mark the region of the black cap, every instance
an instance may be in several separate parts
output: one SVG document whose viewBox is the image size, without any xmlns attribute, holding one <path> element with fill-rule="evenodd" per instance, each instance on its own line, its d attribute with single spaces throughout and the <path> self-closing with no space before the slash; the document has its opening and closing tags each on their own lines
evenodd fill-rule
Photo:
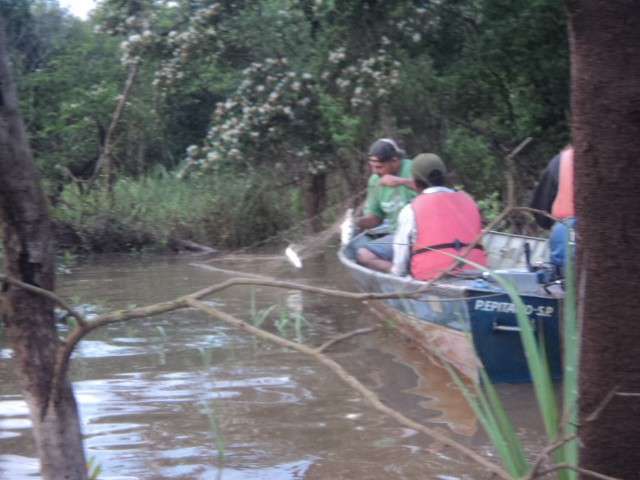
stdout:
<svg viewBox="0 0 640 480">
<path fill-rule="evenodd" d="M 387 162 L 397 157 L 401 157 L 404 153 L 397 145 L 393 139 L 383 138 L 375 141 L 370 147 L 368 155 L 370 157 L 374 157 L 381 162 Z"/>
</svg>

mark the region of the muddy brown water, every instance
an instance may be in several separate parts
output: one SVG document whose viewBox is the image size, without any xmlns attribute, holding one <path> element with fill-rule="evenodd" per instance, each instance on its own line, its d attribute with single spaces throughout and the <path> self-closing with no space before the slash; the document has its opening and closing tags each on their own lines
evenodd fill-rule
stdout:
<svg viewBox="0 0 640 480">
<path fill-rule="evenodd" d="M 185 310 L 101 328 L 84 340 L 74 354 L 71 375 L 81 414 L 87 456 L 102 468 L 101 479 L 218 479 L 230 480 L 285 479 L 484 479 L 489 475 L 464 457 L 373 409 L 361 396 L 310 357 L 255 338 L 193 310 Z M 495 461 L 495 454 L 472 413 L 444 370 L 434 365 L 407 342 L 386 330 L 353 338 L 333 346 L 329 355 L 380 396 L 383 402 L 415 420 L 438 429 Z M 103 256 L 85 260 L 57 280 L 59 294 L 89 314 L 168 300 L 230 277 L 193 265 L 201 260 L 194 257 L 155 257 Z M 243 319 L 259 318 L 259 312 L 275 305 L 263 326 L 290 339 L 316 346 L 336 335 L 374 324 L 377 320 L 366 305 L 357 302 L 264 287 L 235 287 L 208 299 L 218 307 Z M 27 412 L 11 369 L 9 348 L 0 340 L 0 479 L 38 479 L 38 468 Z M 263 256 L 243 256 L 216 262 L 217 266 L 354 291 L 355 287 L 332 252 L 307 260 L 302 271 Z M 498 388 L 532 456 L 543 444 L 532 391 L 529 385 L 505 385 Z"/>
</svg>

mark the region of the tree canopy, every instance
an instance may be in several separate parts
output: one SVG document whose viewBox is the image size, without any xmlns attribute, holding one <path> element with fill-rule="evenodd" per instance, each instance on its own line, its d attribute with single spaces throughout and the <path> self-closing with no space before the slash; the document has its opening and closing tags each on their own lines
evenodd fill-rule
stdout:
<svg viewBox="0 0 640 480">
<path fill-rule="evenodd" d="M 411 156 L 426 151 L 438 152 L 457 174 L 460 185 L 486 203 L 499 202 L 504 194 L 503 157 L 526 137 L 533 136 L 532 146 L 517 157 L 516 178 L 522 202 L 547 159 L 568 140 L 568 52 L 563 5 L 551 0 L 455 0 L 443 2 L 412 0 L 322 0 L 196 1 L 102 0 L 86 22 L 73 17 L 52 0 L 22 0 L 11 7 L 10 45 L 24 116 L 37 164 L 47 180 L 49 191 L 60 192 L 74 180 L 90 177 L 107 142 L 119 177 L 142 178 L 160 170 L 188 179 L 251 177 L 274 190 L 288 184 L 323 199 L 340 177 L 352 192 L 365 187 L 366 177 L 364 150 L 377 136 L 395 137 Z M 112 114 L 133 65 L 137 74 L 111 138 L 107 138 Z M 288 217 L 304 215 L 296 193 L 292 194 Z M 326 175 L 330 183 L 314 181 Z"/>
</svg>

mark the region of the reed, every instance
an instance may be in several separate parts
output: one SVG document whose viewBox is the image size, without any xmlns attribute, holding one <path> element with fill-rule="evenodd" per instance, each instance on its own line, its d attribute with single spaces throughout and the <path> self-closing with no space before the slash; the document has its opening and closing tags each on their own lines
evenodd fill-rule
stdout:
<svg viewBox="0 0 640 480">
<path fill-rule="evenodd" d="M 74 186 L 66 187 L 52 213 L 64 240 L 70 242 L 69 248 L 92 252 L 125 251 L 153 248 L 162 249 L 174 239 L 189 240 L 218 247 L 237 247 L 253 244 L 291 226 L 302 215 L 291 196 L 296 186 L 276 189 L 276 180 L 258 171 L 241 176 L 228 174 L 179 180 L 161 168 L 150 174 L 139 178 L 122 177 L 115 185 L 113 199 L 109 200 L 101 190 L 82 192 Z"/>
<path fill-rule="evenodd" d="M 251 324 L 259 329 L 274 311 L 278 314 L 272 323 L 280 335 L 286 338 L 292 333 L 296 340 L 301 343 L 304 339 L 304 327 L 310 325 L 302 313 L 298 311 L 290 309 L 286 304 L 273 304 L 259 310 L 256 305 L 255 290 L 251 289 L 249 304 L 250 308 L 249 316 Z"/>
<path fill-rule="evenodd" d="M 554 453 L 555 462 L 569 467 L 558 471 L 559 480 L 575 480 L 577 476 L 578 459 L 577 416 L 580 331 L 576 314 L 575 266 L 573 253 L 574 245 L 570 241 L 567 250 L 567 265 L 565 273 L 565 293 L 564 304 L 562 412 L 560 417 L 542 336 L 538 339 L 526 313 L 525 304 L 512 283 L 483 266 L 458 257 L 458 260 L 490 274 L 510 297 L 516 308 L 516 315 L 526 359 L 531 375 L 539 412 L 545 428 L 548 445 L 558 445 Z M 468 387 L 450 365 L 445 365 L 475 413 L 497 451 L 507 471 L 515 478 L 522 478 L 530 474 L 535 467 L 526 456 L 524 447 L 517 435 L 515 428 L 485 370 L 481 368 L 479 381 Z"/>
<path fill-rule="evenodd" d="M 206 382 L 204 387 L 206 391 L 204 393 L 203 398 L 199 403 L 200 413 L 206 417 L 208 422 L 209 430 L 215 442 L 217 453 L 218 468 L 221 472 L 224 467 L 226 449 L 226 445 L 220 423 L 219 417 L 214 404 L 213 400 L 206 400 L 206 393 L 213 388 Z M 198 348 L 203 368 L 203 374 L 206 378 L 212 368 L 213 362 L 213 357 L 212 348 Z"/>
<path fill-rule="evenodd" d="M 102 466 L 96 461 L 95 457 L 90 457 L 87 463 L 88 479 L 91 480 L 98 480 L 102 472 Z"/>
</svg>

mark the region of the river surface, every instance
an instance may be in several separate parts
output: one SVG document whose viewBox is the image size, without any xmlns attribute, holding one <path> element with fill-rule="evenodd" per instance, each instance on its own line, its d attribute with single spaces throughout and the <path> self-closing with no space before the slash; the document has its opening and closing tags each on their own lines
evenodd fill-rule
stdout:
<svg viewBox="0 0 640 480">
<path fill-rule="evenodd" d="M 488 478 L 487 472 L 452 450 L 378 412 L 337 376 L 313 358 L 254 337 L 193 310 L 184 310 L 103 327 L 82 341 L 73 357 L 71 375 L 81 414 L 87 458 L 102 469 L 99 479 L 222 479 L 226 480 L 351 479 L 422 479 L 459 480 Z M 384 403 L 416 421 L 435 428 L 492 459 L 495 452 L 446 372 L 432 363 L 405 341 L 383 327 L 375 333 L 353 337 L 333 346 L 327 353 L 379 396 Z M 168 300 L 230 278 L 228 274 L 197 266 L 204 260 L 189 256 L 162 257 L 104 256 L 84 260 L 58 279 L 58 293 L 88 315 Z M 217 307 L 244 320 L 258 322 L 267 330 L 309 345 L 319 345 L 337 335 L 380 322 L 363 303 L 270 288 L 237 286 L 208 298 Z M 26 405 L 20 397 L 6 343 L 0 339 L 0 479 L 38 479 L 38 464 L 32 440 Z M 309 284 L 355 291 L 355 286 L 330 251 L 307 261 L 301 271 L 266 256 L 237 255 L 207 264 L 220 268 L 241 270 Z M 511 415 L 517 419 L 518 430 L 531 454 L 544 445 L 530 385 L 505 385 L 498 388 Z"/>
</svg>

